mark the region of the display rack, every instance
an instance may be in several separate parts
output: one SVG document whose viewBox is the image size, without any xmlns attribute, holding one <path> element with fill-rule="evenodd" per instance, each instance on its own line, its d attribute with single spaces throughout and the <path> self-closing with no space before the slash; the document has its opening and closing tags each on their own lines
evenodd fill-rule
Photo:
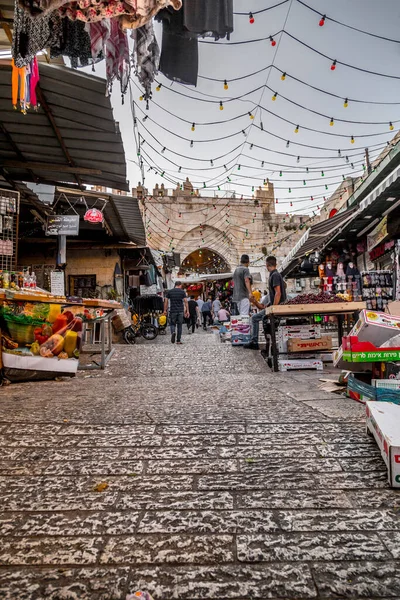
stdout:
<svg viewBox="0 0 400 600">
<path fill-rule="evenodd" d="M 377 271 L 363 271 L 361 275 L 362 287 L 362 296 L 369 310 L 384 311 L 391 300 L 393 300 L 393 275 L 391 271 L 385 270 Z"/>
<path fill-rule="evenodd" d="M 19 193 L 11 190 L 0 189 L 0 270 L 9 273 L 16 270 L 17 256 L 18 226 L 20 198 Z"/>
</svg>

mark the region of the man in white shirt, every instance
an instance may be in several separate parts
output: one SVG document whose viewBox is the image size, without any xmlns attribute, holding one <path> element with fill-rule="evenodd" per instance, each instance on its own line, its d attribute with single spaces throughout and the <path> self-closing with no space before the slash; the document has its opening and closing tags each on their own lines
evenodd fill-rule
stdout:
<svg viewBox="0 0 400 600">
<path fill-rule="evenodd" d="M 217 298 L 213 301 L 212 305 L 212 309 L 213 319 L 218 319 L 218 314 L 222 306 L 220 300 Z"/>
</svg>

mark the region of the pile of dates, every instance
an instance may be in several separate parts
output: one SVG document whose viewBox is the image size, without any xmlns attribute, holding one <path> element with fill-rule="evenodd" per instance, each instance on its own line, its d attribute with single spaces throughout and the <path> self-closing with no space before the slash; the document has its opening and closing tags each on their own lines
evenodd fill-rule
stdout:
<svg viewBox="0 0 400 600">
<path fill-rule="evenodd" d="M 335 303 L 342 303 L 344 302 L 343 298 L 338 297 L 338 296 L 321 292 L 322 293 L 316 294 L 311 293 L 307 294 L 301 294 L 292 299 L 285 302 L 286 305 L 313 304 L 322 303 L 322 304 Z"/>
</svg>

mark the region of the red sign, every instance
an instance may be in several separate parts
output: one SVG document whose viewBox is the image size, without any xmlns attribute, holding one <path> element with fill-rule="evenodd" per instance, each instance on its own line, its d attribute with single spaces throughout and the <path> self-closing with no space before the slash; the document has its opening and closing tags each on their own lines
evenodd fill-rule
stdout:
<svg viewBox="0 0 400 600">
<path fill-rule="evenodd" d="M 393 248 L 395 244 L 394 240 L 384 243 L 382 243 L 377 246 L 372 250 L 369 253 L 370 259 L 371 261 L 375 261 Z"/>
<path fill-rule="evenodd" d="M 89 222 L 92 223 L 102 223 L 104 218 L 103 213 L 99 210 L 95 208 L 92 208 L 87 210 L 84 216 L 84 220 Z"/>
</svg>

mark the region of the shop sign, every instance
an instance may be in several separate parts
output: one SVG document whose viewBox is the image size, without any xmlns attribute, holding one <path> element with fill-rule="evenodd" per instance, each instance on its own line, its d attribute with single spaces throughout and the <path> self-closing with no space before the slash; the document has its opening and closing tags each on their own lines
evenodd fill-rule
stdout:
<svg viewBox="0 0 400 600">
<path fill-rule="evenodd" d="M 79 235 L 79 215 L 52 215 L 47 217 L 46 235 L 57 235 L 75 236 Z"/>
<path fill-rule="evenodd" d="M 391 241 L 384 243 L 381 244 L 369 252 L 370 259 L 372 262 L 377 260 L 382 256 L 394 248 L 395 244 L 395 240 L 391 240 Z"/>
<path fill-rule="evenodd" d="M 84 220 L 91 223 L 102 223 L 104 219 L 103 214 L 100 210 L 95 208 L 92 208 L 87 210 L 84 216 Z"/>
<path fill-rule="evenodd" d="M 387 215 L 374 229 L 367 237 L 367 250 L 370 251 L 381 242 L 383 241 L 388 234 L 387 225 Z"/>
</svg>

